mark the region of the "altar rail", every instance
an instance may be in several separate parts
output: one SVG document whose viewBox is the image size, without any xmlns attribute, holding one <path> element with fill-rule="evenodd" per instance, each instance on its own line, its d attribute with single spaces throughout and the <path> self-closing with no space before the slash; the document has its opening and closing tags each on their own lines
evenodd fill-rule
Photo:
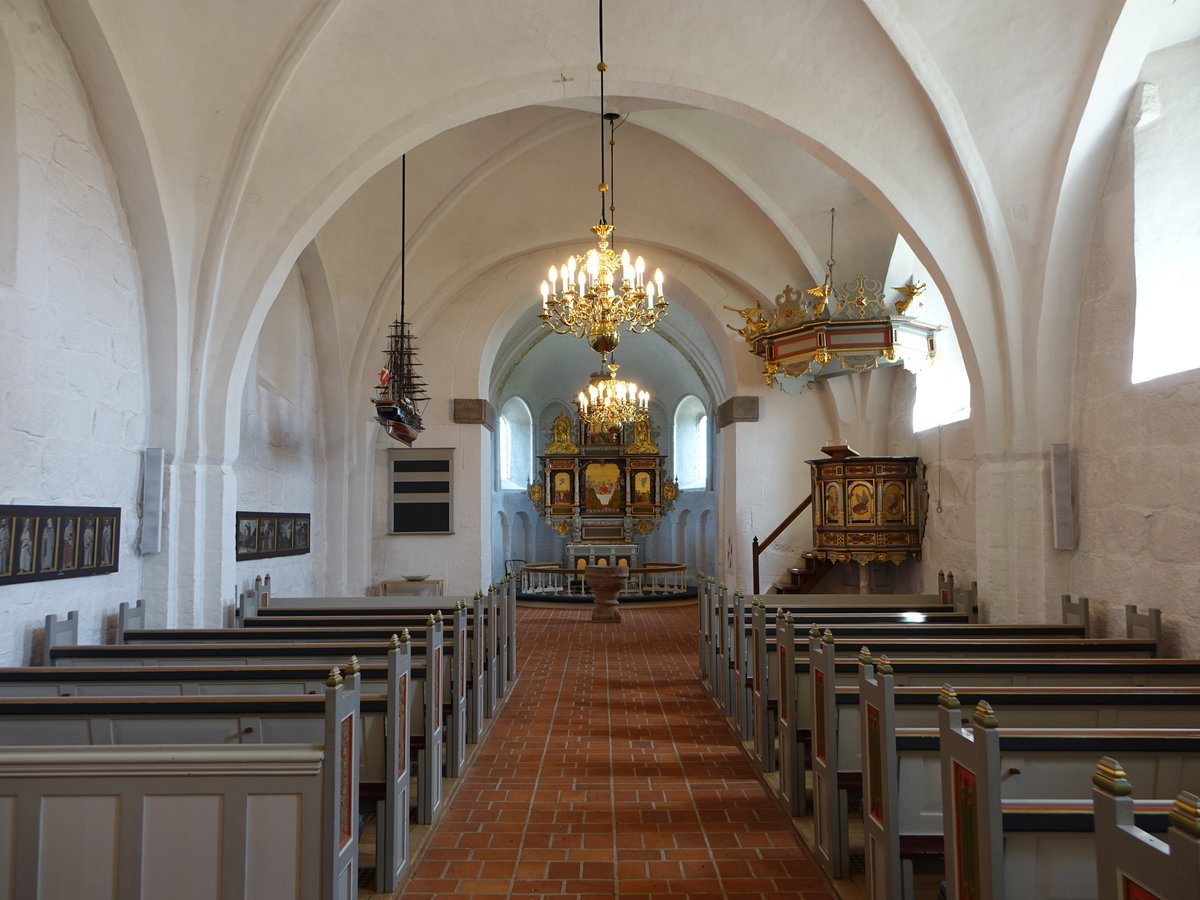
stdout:
<svg viewBox="0 0 1200 900">
<path fill-rule="evenodd" d="M 582 570 L 562 567 L 559 563 L 526 563 L 521 570 L 521 593 L 575 596 L 587 596 L 586 579 Z M 687 566 L 683 564 L 648 562 L 640 567 L 630 568 L 628 585 L 619 593 L 623 596 L 632 595 L 674 594 L 687 592 Z"/>
</svg>

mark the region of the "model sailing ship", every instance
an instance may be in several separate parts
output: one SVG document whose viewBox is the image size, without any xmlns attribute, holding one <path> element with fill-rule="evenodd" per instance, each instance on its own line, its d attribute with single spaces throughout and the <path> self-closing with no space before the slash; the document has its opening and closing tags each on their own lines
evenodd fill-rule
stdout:
<svg viewBox="0 0 1200 900">
<path fill-rule="evenodd" d="M 391 323 L 386 351 L 386 363 L 379 373 L 378 396 L 373 398 L 377 419 L 389 436 L 410 446 L 423 429 L 421 414 L 424 402 L 428 400 L 425 384 L 417 374 L 417 366 L 415 340 L 403 316 Z"/>
<path fill-rule="evenodd" d="M 371 398 L 375 408 L 377 420 L 391 438 L 411 446 L 423 428 L 421 416 L 424 404 L 429 398 L 425 391 L 426 385 L 417 374 L 416 346 L 405 312 L 406 262 L 407 255 L 406 196 L 406 154 L 401 159 L 401 240 L 400 263 L 400 316 L 392 322 L 389 331 L 385 365 L 380 371 L 376 397 Z"/>
</svg>

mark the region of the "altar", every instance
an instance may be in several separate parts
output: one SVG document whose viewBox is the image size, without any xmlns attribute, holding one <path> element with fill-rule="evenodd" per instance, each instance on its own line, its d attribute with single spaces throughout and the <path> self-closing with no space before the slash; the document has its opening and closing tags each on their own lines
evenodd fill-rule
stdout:
<svg viewBox="0 0 1200 900">
<path fill-rule="evenodd" d="M 653 441 L 650 420 L 601 430 L 560 416 L 554 422 L 552 440 L 539 457 L 540 477 L 528 487 L 528 495 L 536 511 L 556 533 L 567 539 L 562 567 L 578 571 L 589 565 L 623 565 L 636 569 L 643 563 L 638 539 L 649 535 L 675 503 L 677 484 L 665 476 L 665 457 Z"/>
</svg>

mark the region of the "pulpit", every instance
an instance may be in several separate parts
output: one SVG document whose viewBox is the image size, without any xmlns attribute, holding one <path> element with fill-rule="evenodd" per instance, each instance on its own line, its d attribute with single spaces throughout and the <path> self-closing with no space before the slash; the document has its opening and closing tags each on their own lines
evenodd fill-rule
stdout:
<svg viewBox="0 0 1200 900">
<path fill-rule="evenodd" d="M 843 458 L 811 460 L 814 538 L 814 552 L 818 559 L 865 564 L 875 562 L 900 563 L 908 559 L 920 559 L 927 506 L 924 465 L 918 457 L 877 457 L 847 456 Z"/>
</svg>

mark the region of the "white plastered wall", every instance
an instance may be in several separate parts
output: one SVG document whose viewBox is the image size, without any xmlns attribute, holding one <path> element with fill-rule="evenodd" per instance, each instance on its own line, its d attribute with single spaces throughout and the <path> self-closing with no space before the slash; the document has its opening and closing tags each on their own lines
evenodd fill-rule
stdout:
<svg viewBox="0 0 1200 900">
<path fill-rule="evenodd" d="M 1200 585 L 1200 557 L 1195 549 L 1200 538 L 1200 465 L 1196 449 L 1200 441 L 1200 373 L 1193 370 L 1137 384 L 1131 384 L 1132 346 L 1130 340 L 1141 281 L 1135 267 L 1134 245 L 1140 218 L 1146 217 L 1152 234 L 1156 215 L 1154 204 L 1171 196 L 1181 203 L 1197 197 L 1193 148 L 1200 137 L 1200 101 L 1195 92 L 1199 43 L 1194 41 L 1152 55 L 1142 76 L 1158 90 L 1139 90 L 1133 98 L 1103 196 L 1103 204 L 1090 250 L 1079 336 L 1081 351 L 1075 379 L 1075 491 L 1079 528 L 1079 548 L 1069 557 L 1073 592 L 1090 596 L 1108 633 L 1119 634 L 1123 626 L 1122 598 L 1163 609 L 1168 654 L 1200 655 L 1200 618 L 1194 601 Z M 1181 167 L 1169 169 L 1174 186 L 1164 195 L 1162 146 L 1155 143 L 1164 129 L 1180 140 L 1168 157 Z M 1145 101 L 1156 92 L 1157 101 L 1148 108 Z M 1144 197 L 1138 195 L 1144 180 L 1149 180 Z"/>
<path fill-rule="evenodd" d="M 0 8 L 0 28 L 12 66 L 0 70 L 0 81 L 14 106 L 0 114 L 3 165 L 15 166 L 16 203 L 2 211 L 19 234 L 11 280 L 0 286 L 0 318 L 4 323 L 3 351 L 0 355 L 0 456 L 4 461 L 0 483 L 0 503 L 121 507 L 119 572 L 108 575 L 5 586 L 0 604 L 0 665 L 27 664 L 45 615 L 79 609 L 82 641 L 102 641 L 119 602 L 138 599 L 142 565 L 138 550 L 142 453 L 146 442 L 144 329 L 140 280 L 112 170 L 97 137 L 86 100 L 68 56 L 39 2 L 17 0 Z"/>
<path fill-rule="evenodd" d="M 321 374 L 314 350 L 312 324 L 299 273 L 292 271 L 265 321 L 242 400 L 241 446 L 233 474 L 236 479 L 238 509 L 246 511 L 311 514 L 310 553 L 244 561 L 237 563 L 238 586 L 244 590 L 252 585 L 257 575 L 271 574 L 273 592 L 290 596 L 316 596 L 328 548 L 323 500 L 325 476 L 320 405 L 317 386 Z"/>
</svg>

